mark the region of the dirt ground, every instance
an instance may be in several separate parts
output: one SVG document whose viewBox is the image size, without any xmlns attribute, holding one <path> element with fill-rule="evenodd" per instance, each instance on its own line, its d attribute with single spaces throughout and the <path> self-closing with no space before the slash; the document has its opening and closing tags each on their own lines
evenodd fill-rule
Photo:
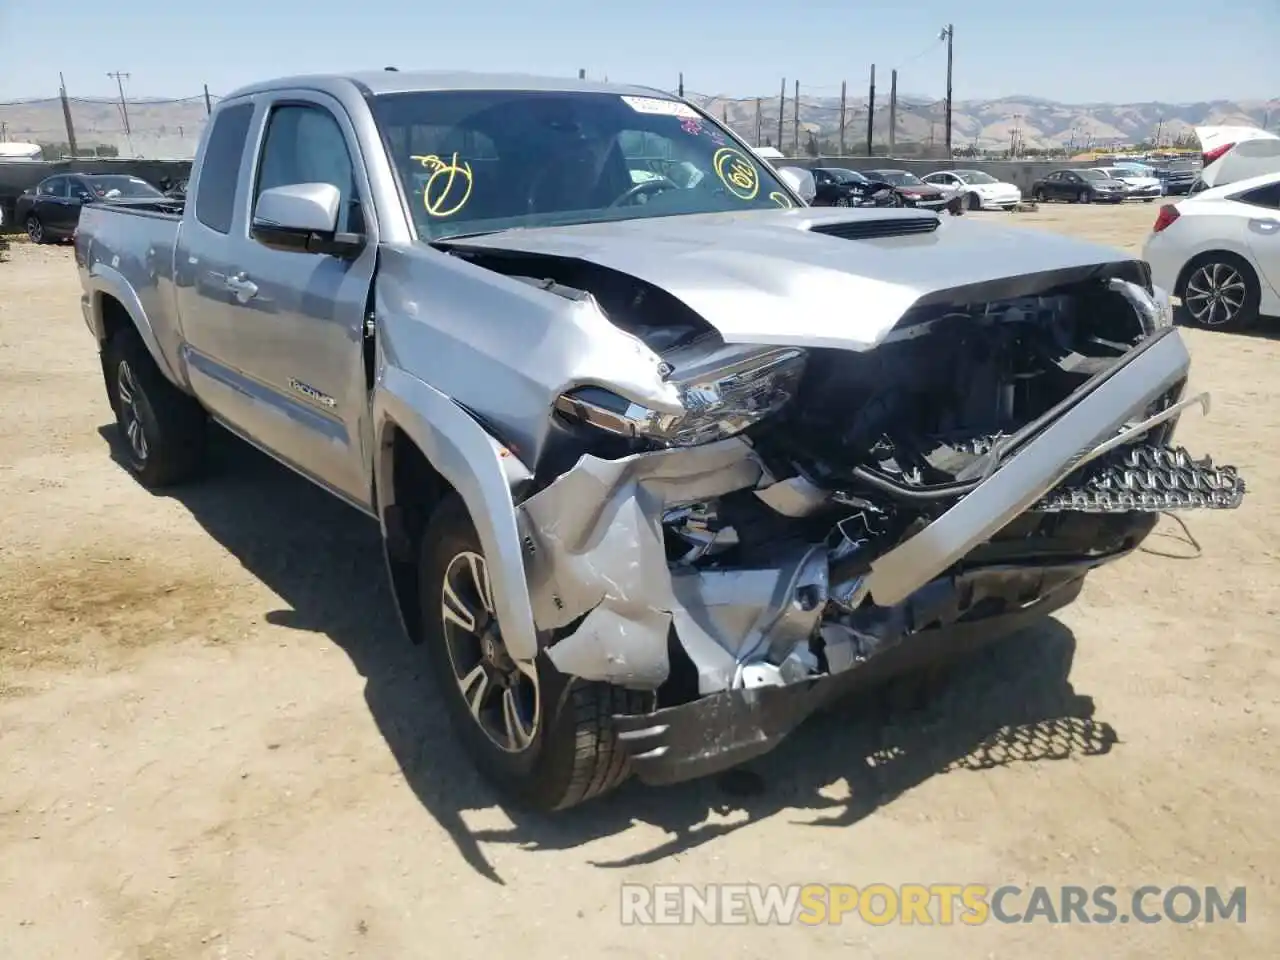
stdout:
<svg viewBox="0 0 1280 960">
<path fill-rule="evenodd" d="M 215 477 L 170 496 L 149 495 L 112 459 L 100 367 L 81 317 L 71 250 L 17 244 L 0 270 L 0 817 L 0 959 L 438 957 L 517 945 L 524 960 L 590 955 L 646 958 L 779 955 L 901 957 L 1262 956 L 1274 952 L 1280 835 L 1280 670 L 1272 658 L 1280 609 L 1280 385 L 1280 340 L 1189 331 L 1194 386 L 1214 393 L 1210 416 L 1186 415 L 1180 440 L 1244 471 L 1251 491 L 1240 511 L 1189 515 L 1186 532 L 1165 517 L 1144 551 L 1092 577 L 1080 602 L 1045 627 L 979 656 L 925 709 L 846 710 L 817 719 L 746 776 L 654 790 L 632 785 L 607 800 L 549 820 L 503 809 L 468 767 L 424 690 L 423 665 L 394 622 L 374 525 L 258 454 L 226 441 Z M 1081 884 L 1248 887 L 1247 924 L 872 926 L 856 919 L 820 927 L 621 926 L 619 884 L 673 882 Z M 1054 205 L 1032 214 L 975 214 L 1137 248 L 1156 211 L 1144 204 L 1118 209 Z"/>
</svg>

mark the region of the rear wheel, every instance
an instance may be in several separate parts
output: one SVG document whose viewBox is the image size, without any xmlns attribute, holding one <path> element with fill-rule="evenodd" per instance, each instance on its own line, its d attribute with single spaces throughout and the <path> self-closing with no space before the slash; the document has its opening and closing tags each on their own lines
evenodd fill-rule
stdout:
<svg viewBox="0 0 1280 960">
<path fill-rule="evenodd" d="M 102 351 L 103 369 L 109 401 L 116 416 L 126 464 L 138 480 L 147 488 L 159 488 L 180 482 L 193 476 L 203 464 L 207 433 L 207 416 L 199 403 L 167 380 L 132 327 L 126 327 L 112 336 Z"/>
<path fill-rule="evenodd" d="M 542 653 L 533 661 L 518 660 L 506 648 L 494 603 L 487 559 L 462 499 L 453 493 L 435 511 L 420 546 L 419 587 L 423 632 L 437 692 L 443 699 L 453 728 L 476 768 L 503 793 L 522 805 L 545 811 L 566 809 L 613 790 L 630 775 L 628 759 L 615 737 L 612 715 L 652 710 L 653 696 L 562 675 Z"/>
<path fill-rule="evenodd" d="M 1216 252 L 1197 257 L 1184 271 L 1175 293 L 1182 301 L 1180 311 L 1187 322 L 1203 328 L 1230 331 L 1244 330 L 1254 325 L 1258 319 L 1261 291 L 1256 273 L 1246 261 L 1230 253 Z"/>
</svg>

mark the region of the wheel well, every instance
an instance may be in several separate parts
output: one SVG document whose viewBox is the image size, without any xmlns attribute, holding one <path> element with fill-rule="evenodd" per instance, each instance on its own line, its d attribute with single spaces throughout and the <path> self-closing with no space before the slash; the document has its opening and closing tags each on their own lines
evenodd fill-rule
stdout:
<svg viewBox="0 0 1280 960">
<path fill-rule="evenodd" d="M 97 294 L 101 304 L 100 311 L 102 320 L 103 342 L 108 342 L 123 329 L 131 327 L 133 322 L 126 308 L 114 297 L 102 294 Z"/>
<path fill-rule="evenodd" d="M 407 632 L 414 643 L 422 642 L 419 612 L 418 558 L 423 534 L 434 507 L 454 489 L 431 464 L 410 437 L 397 426 L 391 425 L 382 445 L 391 462 L 383 462 L 391 477 L 391 501 L 380 508 L 386 536 L 385 549 L 395 597 Z"/>
</svg>

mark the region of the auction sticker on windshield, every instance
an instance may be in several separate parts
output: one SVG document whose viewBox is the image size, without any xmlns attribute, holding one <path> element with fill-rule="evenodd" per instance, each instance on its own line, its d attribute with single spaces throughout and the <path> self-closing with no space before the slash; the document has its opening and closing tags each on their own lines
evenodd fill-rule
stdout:
<svg viewBox="0 0 1280 960">
<path fill-rule="evenodd" d="M 758 192 L 760 185 L 758 175 L 754 166 L 746 156 L 736 149 L 729 147 L 724 147 L 716 151 L 713 157 L 713 169 L 728 191 L 740 199 L 745 201 L 754 199 Z"/>
<path fill-rule="evenodd" d="M 654 98 L 631 96 L 624 95 L 620 98 L 638 113 L 679 117 L 686 118 L 699 118 L 698 114 L 693 108 L 681 102 Z"/>
</svg>

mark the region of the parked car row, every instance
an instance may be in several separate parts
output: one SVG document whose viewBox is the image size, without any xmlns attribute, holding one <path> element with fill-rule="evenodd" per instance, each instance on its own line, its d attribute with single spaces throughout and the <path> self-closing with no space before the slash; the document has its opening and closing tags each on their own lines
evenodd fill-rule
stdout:
<svg viewBox="0 0 1280 960">
<path fill-rule="evenodd" d="M 858 172 L 845 167 L 823 167 L 811 168 L 817 190 L 815 206 L 901 206 L 938 210 L 947 209 L 957 213 L 965 209 L 1012 209 L 1022 198 L 1019 188 L 976 170 L 947 170 L 931 173 L 921 178 L 906 170 L 886 168 Z"/>
</svg>

